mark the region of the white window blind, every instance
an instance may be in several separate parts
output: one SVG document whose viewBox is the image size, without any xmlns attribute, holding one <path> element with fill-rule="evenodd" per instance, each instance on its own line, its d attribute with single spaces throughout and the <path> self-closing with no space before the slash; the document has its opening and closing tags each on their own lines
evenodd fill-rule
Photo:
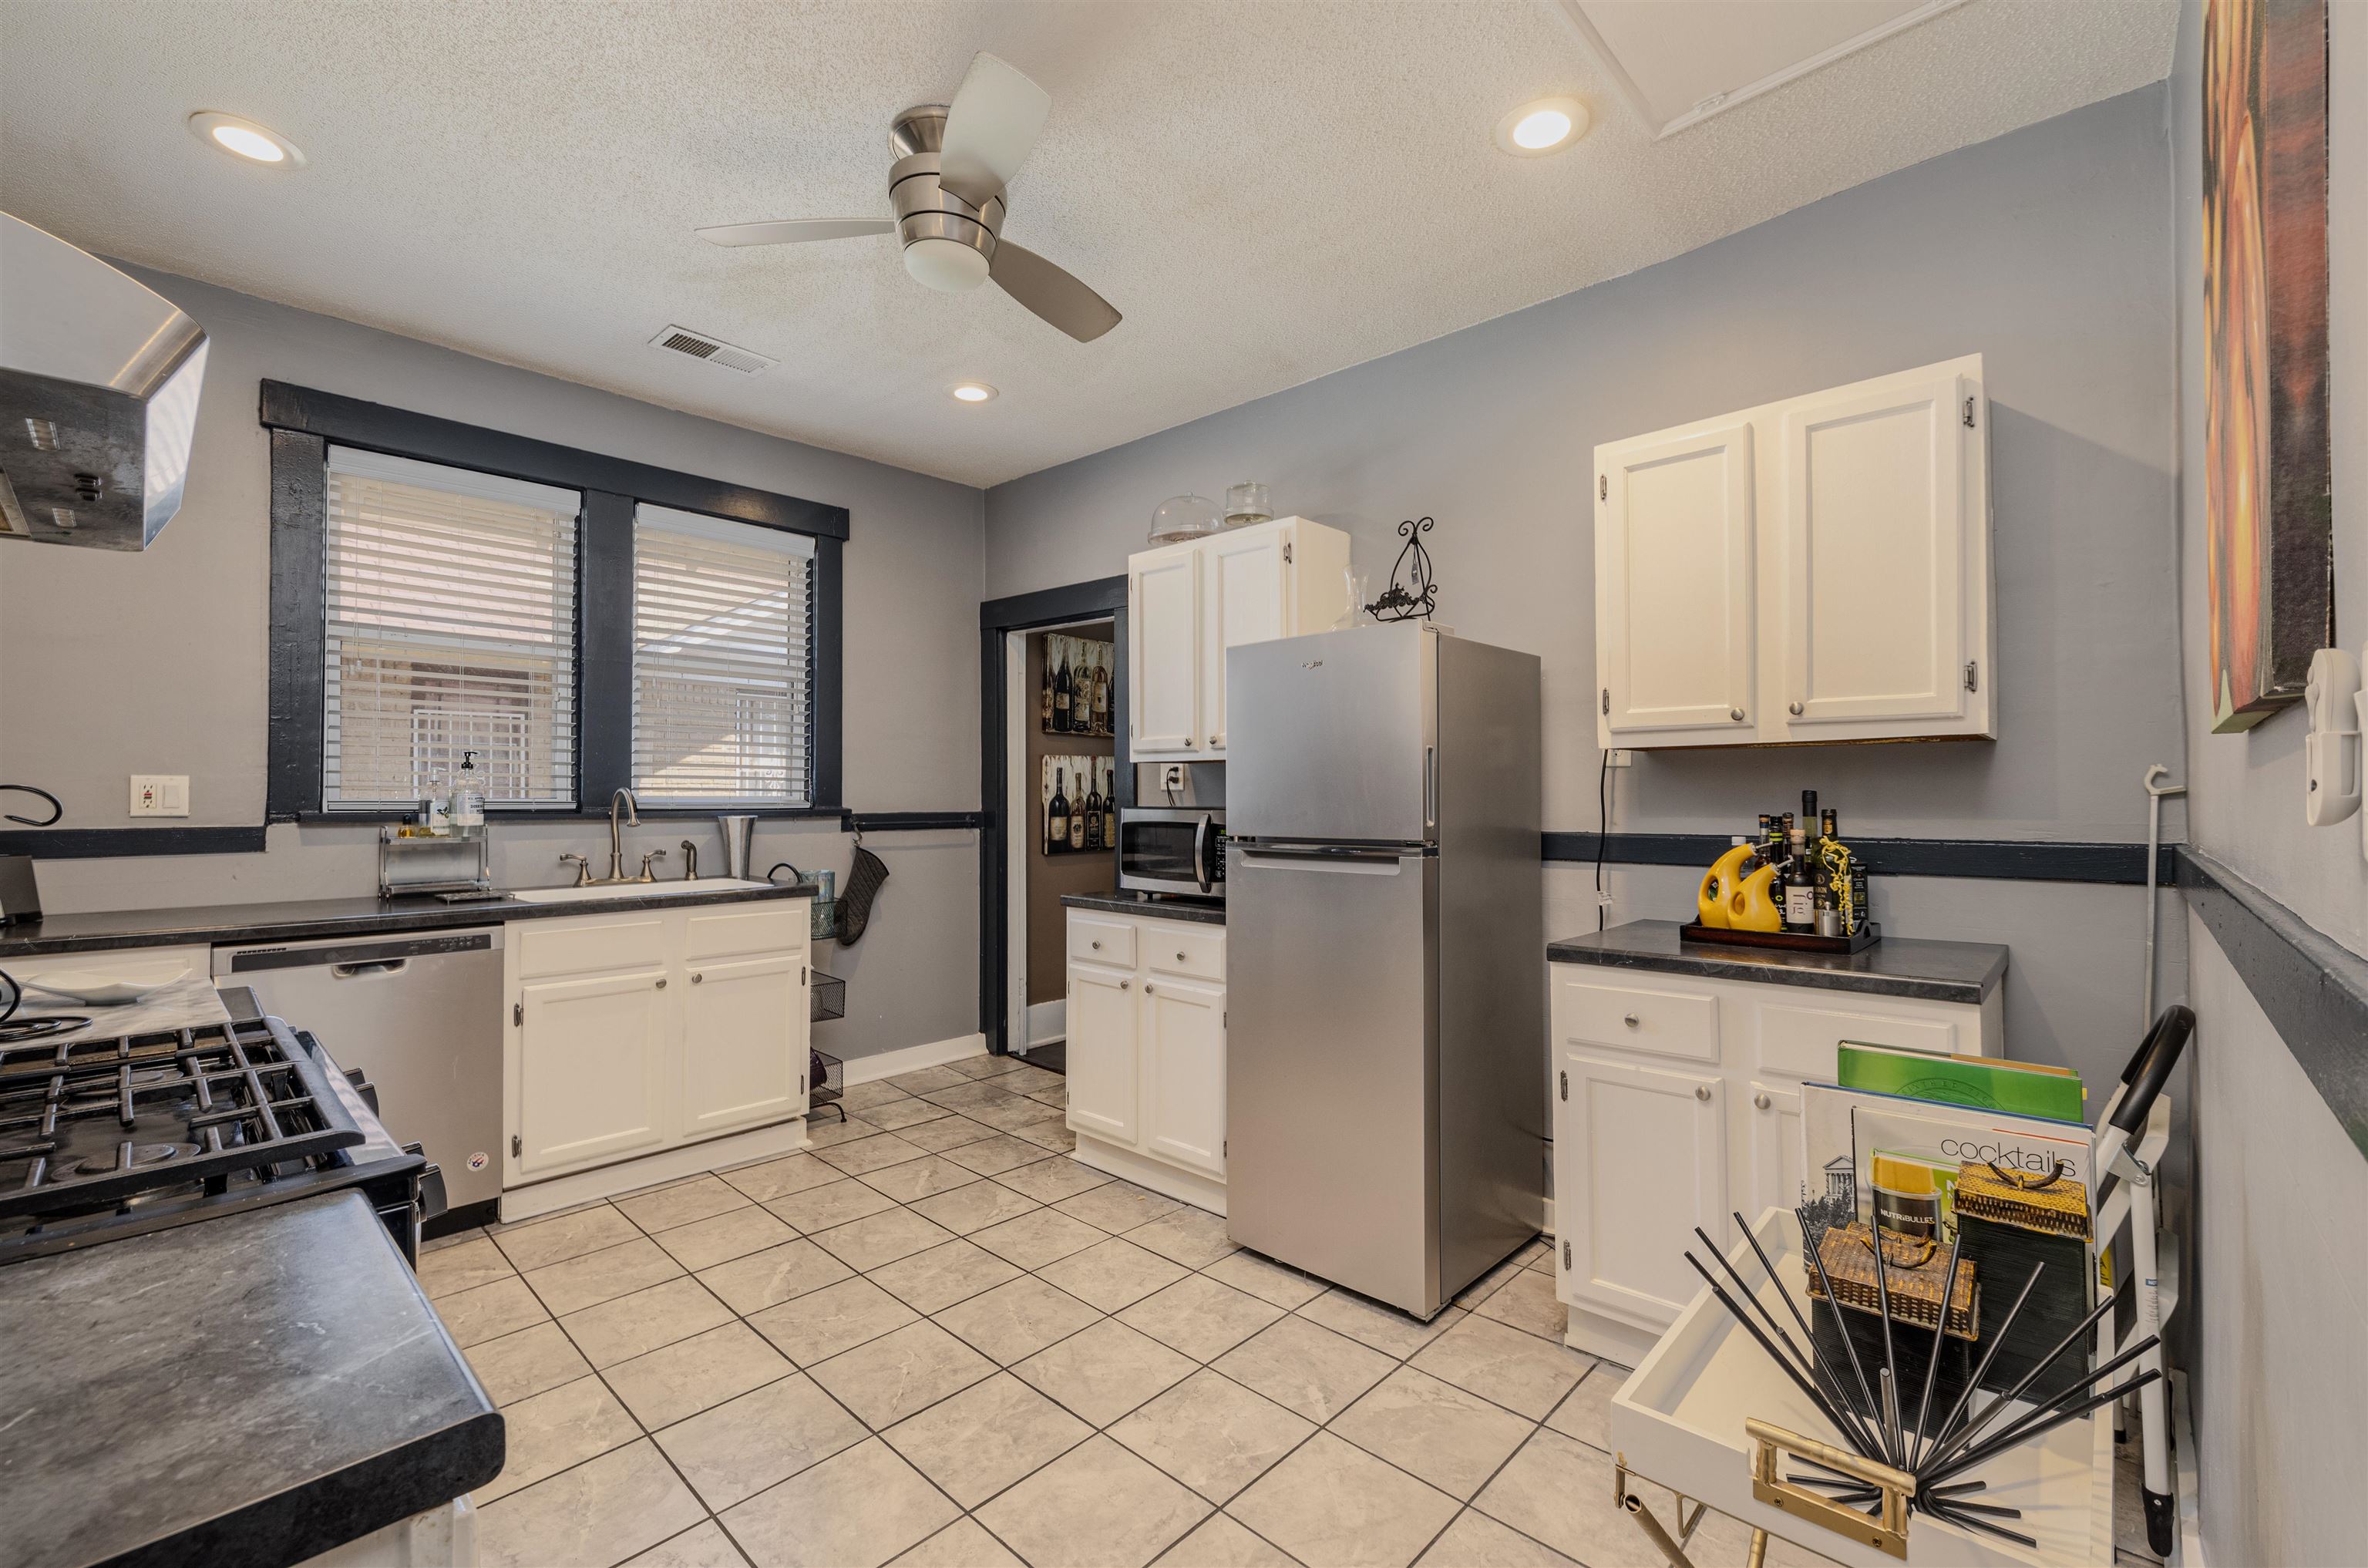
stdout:
<svg viewBox="0 0 2368 1568">
<path fill-rule="evenodd" d="M 803 805 L 810 803 L 813 540 L 802 535 L 641 505 L 635 519 L 632 775 L 635 792 L 645 802 L 729 805 Z"/>
<path fill-rule="evenodd" d="M 324 804 L 330 810 L 409 809 L 461 764 L 463 750 L 476 751 L 489 805 L 571 805 L 575 802 L 576 540 L 580 497 L 576 493 L 415 460 L 334 447 L 330 449 L 326 507 Z"/>
</svg>

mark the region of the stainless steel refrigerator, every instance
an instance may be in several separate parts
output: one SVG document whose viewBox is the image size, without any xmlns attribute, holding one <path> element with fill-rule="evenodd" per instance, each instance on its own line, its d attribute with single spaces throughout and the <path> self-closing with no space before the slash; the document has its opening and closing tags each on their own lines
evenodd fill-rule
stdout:
<svg viewBox="0 0 2368 1568">
<path fill-rule="evenodd" d="M 1226 653 L 1228 850 L 1227 1199 L 1229 1230 L 1235 1242 L 1426 1319 L 1539 1230 L 1543 1216 L 1546 1055 L 1541 846 L 1540 660 L 1403 621 L 1246 645 Z"/>
</svg>

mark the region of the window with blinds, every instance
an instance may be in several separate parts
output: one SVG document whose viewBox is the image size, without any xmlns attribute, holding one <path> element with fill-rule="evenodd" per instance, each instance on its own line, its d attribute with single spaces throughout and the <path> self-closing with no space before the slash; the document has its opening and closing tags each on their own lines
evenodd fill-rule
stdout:
<svg viewBox="0 0 2368 1568">
<path fill-rule="evenodd" d="M 573 806 L 576 752 L 575 604 L 578 493 L 419 461 L 332 447 L 326 481 L 324 806 L 330 810 L 408 810 L 460 767 L 464 751 L 475 751 L 489 806 Z"/>
<path fill-rule="evenodd" d="M 634 533 L 633 686 L 632 761 L 635 795 L 645 803 L 771 806 L 811 803 L 810 762 L 814 540 L 804 536 L 643 505 L 637 506 Z"/>
</svg>

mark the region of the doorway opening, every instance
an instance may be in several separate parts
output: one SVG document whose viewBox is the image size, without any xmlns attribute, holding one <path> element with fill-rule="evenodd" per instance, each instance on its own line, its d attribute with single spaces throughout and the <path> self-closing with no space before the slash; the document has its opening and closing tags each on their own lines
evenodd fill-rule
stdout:
<svg viewBox="0 0 2368 1568">
<path fill-rule="evenodd" d="M 1065 1062 L 1066 958 L 1064 894 L 1112 892 L 1116 885 L 1116 748 L 1109 699 L 1115 658 L 1114 621 L 1104 619 L 1008 634 L 1018 644 L 1006 656 L 1021 673 L 1019 699 L 1007 718 L 1011 729 L 1013 821 L 1028 826 L 1017 831 L 1008 870 L 1012 905 L 1011 994 L 1025 1005 L 1016 1011 L 1012 1048 L 1040 1063 L 1048 1056 Z"/>
<path fill-rule="evenodd" d="M 981 1028 L 994 1052 L 1026 1054 L 1032 1064 L 1065 1068 L 1065 894 L 1114 892 L 1117 876 L 1115 829 L 1120 810 L 1133 802 L 1134 788 L 1127 745 L 1126 578 L 1114 577 L 982 605 L 983 702 L 981 881 Z"/>
</svg>

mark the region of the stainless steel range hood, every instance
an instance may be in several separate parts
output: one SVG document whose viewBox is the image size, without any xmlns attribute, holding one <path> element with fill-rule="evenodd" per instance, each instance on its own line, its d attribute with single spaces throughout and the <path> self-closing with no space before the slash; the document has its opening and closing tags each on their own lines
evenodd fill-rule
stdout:
<svg viewBox="0 0 2368 1568">
<path fill-rule="evenodd" d="M 12 216 L 0 212 L 0 537 L 125 551 L 142 551 L 174 516 L 181 503 L 207 352 L 206 333 L 172 302 L 90 255 Z"/>
</svg>

